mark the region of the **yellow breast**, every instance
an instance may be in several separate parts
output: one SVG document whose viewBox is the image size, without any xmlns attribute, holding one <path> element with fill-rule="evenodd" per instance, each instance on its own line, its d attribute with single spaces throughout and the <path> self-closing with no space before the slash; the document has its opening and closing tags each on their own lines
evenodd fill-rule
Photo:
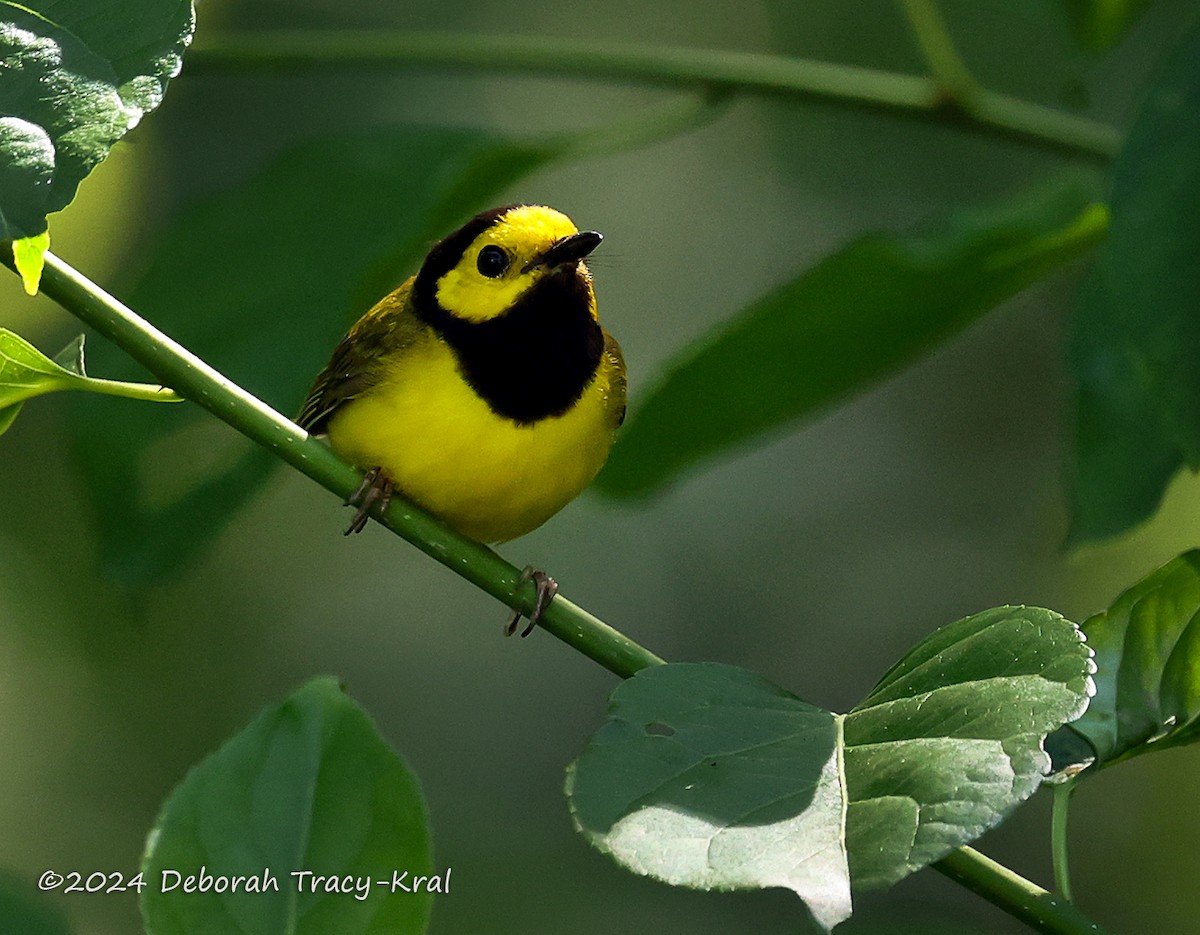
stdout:
<svg viewBox="0 0 1200 935">
<path fill-rule="evenodd" d="M 507 541 L 534 529 L 574 498 L 589 484 L 604 464 L 625 399 L 616 354 L 606 351 L 595 376 L 578 402 L 563 414 L 524 426 L 497 416 L 460 376 L 452 350 L 439 338 L 429 332 L 387 363 L 385 378 L 365 393 L 341 406 L 327 424 L 332 450 L 361 468 L 381 467 L 402 493 L 467 536 L 486 543 Z"/>
</svg>

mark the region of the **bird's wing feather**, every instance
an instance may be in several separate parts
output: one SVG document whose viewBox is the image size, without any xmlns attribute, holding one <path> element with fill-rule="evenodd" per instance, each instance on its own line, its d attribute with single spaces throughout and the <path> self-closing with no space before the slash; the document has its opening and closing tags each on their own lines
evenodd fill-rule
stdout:
<svg viewBox="0 0 1200 935">
<path fill-rule="evenodd" d="M 379 382 L 384 363 L 388 357 L 406 348 L 415 338 L 420 324 L 410 306 L 411 278 L 378 303 L 356 323 L 333 351 L 330 361 L 317 377 L 296 419 L 297 425 L 315 435 L 323 432 L 331 415 L 343 404 L 361 395 Z"/>
<path fill-rule="evenodd" d="M 625 365 L 621 349 L 617 341 L 604 329 L 604 353 L 611 363 L 609 369 L 611 376 L 610 395 L 614 417 L 614 427 L 619 427 L 623 424 L 626 413 L 627 379 Z"/>
</svg>

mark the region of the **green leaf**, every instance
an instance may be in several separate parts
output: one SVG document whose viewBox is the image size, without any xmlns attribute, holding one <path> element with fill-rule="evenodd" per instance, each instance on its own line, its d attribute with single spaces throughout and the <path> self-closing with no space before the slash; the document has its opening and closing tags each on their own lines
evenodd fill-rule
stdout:
<svg viewBox="0 0 1200 935">
<path fill-rule="evenodd" d="M 1200 351 L 1200 230 L 1194 222 L 1200 210 L 1200 176 L 1195 171 L 1200 144 L 1200 23 L 1196 24 L 1149 93 L 1116 163 L 1112 180 L 1112 229 L 1084 283 L 1073 327 L 1070 358 L 1078 381 L 1076 449 L 1072 473 L 1072 543 L 1116 535 L 1153 514 L 1171 477 L 1183 465 L 1200 470 L 1200 372 L 1194 364 Z"/>
<path fill-rule="evenodd" d="M 967 325 L 985 311 L 1091 247 L 1103 236 L 1107 215 L 1083 184 L 1065 183 L 980 210 L 956 213 L 925 230 L 906 235 L 872 234 L 860 238 L 758 302 L 677 356 L 656 389 L 645 395 L 623 431 L 598 482 L 603 492 L 622 496 L 647 494 L 673 480 L 680 472 L 727 449 L 778 432 L 886 376 Z"/>
<path fill-rule="evenodd" d="M 128 297 L 132 307 L 232 379 L 288 415 L 298 410 L 307 389 L 347 327 L 383 294 L 415 272 L 430 244 L 491 202 L 501 190 L 557 153 L 552 145 L 514 143 L 480 133 L 439 129 L 408 128 L 358 132 L 308 143 L 284 155 L 250 180 L 189 210 L 159 242 L 144 276 Z M 202 550 L 265 480 L 275 460 L 229 433 L 227 450 L 208 475 L 179 482 L 198 459 L 181 428 L 188 422 L 139 412 L 123 420 L 121 434 L 112 433 L 104 407 L 78 403 L 74 421 L 76 451 L 99 524 L 102 555 L 110 575 L 130 585 L 143 584 L 180 567 Z M 156 504 L 147 487 L 164 471 L 178 476 L 166 485 L 182 491 Z M 208 419 L 199 409 L 188 409 L 186 420 Z M 111 366 L 130 366 L 118 357 Z"/>
<path fill-rule="evenodd" d="M 1047 734 L 1083 713 L 1091 691 L 1091 654 L 1075 625 L 1052 611 L 1029 607 L 1001 607 L 979 613 L 940 629 L 909 652 L 844 720 L 845 772 L 849 798 L 846 836 L 853 886 L 867 890 L 885 887 L 971 841 L 998 824 L 1037 788 L 1051 766 L 1042 744 Z"/>
<path fill-rule="evenodd" d="M 23 405 L 19 403 L 0 409 L 0 435 L 4 434 L 7 430 L 13 424 Z"/>
<path fill-rule="evenodd" d="M 12 249 L 16 268 L 22 280 L 24 290 L 30 297 L 37 294 L 50 240 L 48 230 L 39 234 L 12 241 Z"/>
<path fill-rule="evenodd" d="M 11 425 L 23 403 L 32 397 L 59 390 L 80 390 L 141 400 L 161 402 L 178 402 L 182 399 L 170 390 L 157 386 L 88 378 L 83 371 L 83 337 L 79 337 L 66 350 L 78 364 L 78 370 L 65 367 L 47 357 L 18 335 L 0 327 L 0 435 Z"/>
<path fill-rule="evenodd" d="M 1149 5 L 1150 0 L 1063 0 L 1079 41 L 1085 46 L 1094 50 L 1103 50 L 1116 43 Z"/>
<path fill-rule="evenodd" d="M 1141 754 L 1194 742 L 1200 734 L 1200 551 L 1194 550 L 1177 557 L 1120 595 L 1109 609 L 1086 620 L 1082 627 L 1096 655 L 1096 695 L 1085 715 L 1067 728 L 1086 738 L 1096 753 L 1098 767 Z"/>
<path fill-rule="evenodd" d="M 612 692 L 609 720 L 567 772 L 567 792 L 576 826 L 599 849 L 630 870 L 670 883 L 702 889 L 785 887 L 796 892 L 827 930 L 850 915 L 850 886 L 842 837 L 843 805 L 836 750 L 838 731 L 835 715 L 808 704 L 755 675 L 735 667 L 704 663 L 667 665 L 643 669 Z"/>
<path fill-rule="evenodd" d="M 592 844 L 629 870 L 677 885 L 706 889 L 786 887 L 800 895 L 819 924 L 829 928 L 849 915 L 849 886 L 867 890 L 888 886 L 974 839 L 998 823 L 1037 788 L 1051 767 L 1043 746 L 1046 735 L 1083 713 L 1093 688 L 1091 653 L 1074 623 L 1041 608 L 1001 607 L 956 622 L 927 637 L 886 674 L 865 701 L 844 717 L 818 709 L 751 673 L 718 664 L 674 664 L 644 669 L 613 691 L 608 719 L 567 773 L 567 793 L 576 825 Z"/>
<path fill-rule="evenodd" d="M 59 907 L 57 899 L 52 900 L 49 893 L 41 892 L 31 883 L 15 875 L 0 870 L 0 921 L 5 932 L 19 933 L 23 935 L 69 935 L 71 930 L 64 913 Z"/>
<path fill-rule="evenodd" d="M 64 0 L 28 0 L 23 5 L 0 0 L 0 58 L 4 63 L 4 78 L 0 87 L 0 183 L 0 240 L 18 240 L 45 232 L 47 214 L 65 207 L 73 198 L 79 183 L 107 154 L 111 147 L 160 101 L 168 79 L 179 71 L 182 54 L 195 28 L 191 0 L 118 0 L 103 4 Z"/>
<path fill-rule="evenodd" d="M 366 714 L 343 694 L 334 678 L 316 678 L 279 705 L 268 708 L 250 725 L 195 768 L 169 797 L 149 839 L 142 867 L 146 884 L 140 900 L 148 935 L 199 935 L 234 932 L 244 935 L 388 935 L 424 932 L 431 905 L 429 892 L 395 892 L 373 881 L 365 899 L 347 892 L 327 893 L 323 883 L 311 892 L 312 877 L 293 877 L 298 872 L 390 883 L 394 872 L 409 872 L 404 885 L 413 886 L 415 876 L 433 879 L 425 805 L 415 777 L 381 738 Z M 183 881 L 193 875 L 200 886 L 202 872 L 212 878 L 247 877 L 239 891 L 218 893 L 214 882 L 208 891 L 185 892 Z M 245 891 L 250 877 L 259 880 L 259 892 Z M 274 878 L 278 890 L 262 882 Z"/>
</svg>

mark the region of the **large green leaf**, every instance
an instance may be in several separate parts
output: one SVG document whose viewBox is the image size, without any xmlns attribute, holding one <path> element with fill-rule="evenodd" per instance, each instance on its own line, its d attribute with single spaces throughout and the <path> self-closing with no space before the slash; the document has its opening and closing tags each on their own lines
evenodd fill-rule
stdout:
<svg viewBox="0 0 1200 935">
<path fill-rule="evenodd" d="M 447 891 L 448 876 L 433 874 L 425 805 L 415 777 L 379 735 L 365 713 L 346 696 L 331 677 L 312 680 L 285 701 L 264 711 L 255 721 L 191 771 L 167 801 L 148 842 L 142 868 L 146 885 L 140 899 L 148 935 L 403 935 L 424 932 L 431 906 L 431 892 Z M 393 893 L 393 873 L 406 873 Z M 330 877 L 337 878 L 338 892 L 327 891 Z M 238 892 L 229 891 L 236 877 L 244 878 Z"/>
<path fill-rule="evenodd" d="M 1085 715 L 1065 729 L 1083 735 L 1095 750 L 1098 767 L 1144 753 L 1194 742 L 1200 734 L 1200 551 L 1193 550 L 1173 560 L 1121 594 L 1109 609 L 1086 620 L 1082 627 L 1096 655 L 1096 695 Z"/>
<path fill-rule="evenodd" d="M 670 664 L 643 670 L 612 692 L 609 719 L 568 771 L 567 792 L 577 827 L 595 846 L 629 869 L 670 883 L 704 889 L 786 887 L 796 892 L 827 930 L 850 915 L 850 882 L 842 834 L 844 808 L 837 754 L 838 726 L 834 715 L 808 704 L 759 677 L 730 665 Z"/>
<path fill-rule="evenodd" d="M 1117 534 L 1152 515 L 1170 478 L 1183 465 L 1200 470 L 1200 322 L 1200 228 L 1194 222 L 1200 210 L 1200 122 L 1200 22 L 1186 38 L 1147 97 L 1114 168 L 1111 231 L 1084 284 L 1073 328 L 1071 359 L 1078 381 L 1076 454 L 1073 469 L 1071 541 L 1080 542 Z"/>
<path fill-rule="evenodd" d="M 84 367 L 83 347 L 84 341 L 82 334 L 59 357 L 64 363 L 49 359 L 21 337 L 0 327 L 0 435 L 9 428 L 26 400 L 38 395 L 61 390 L 80 390 L 135 399 L 163 402 L 180 402 L 182 398 L 160 386 L 95 379 L 87 376 Z"/>
<path fill-rule="evenodd" d="M 516 144 L 474 132 L 410 128 L 358 132 L 306 144 L 288 153 L 247 182 L 192 209 L 159 242 L 145 274 L 128 299 L 136 310 L 231 378 L 288 415 L 297 411 L 307 388 L 347 326 L 377 298 L 415 271 L 429 244 L 490 202 L 501 189 L 554 155 L 554 146 Z M 175 496 L 157 504 L 147 491 L 163 473 L 186 472 L 197 457 L 181 428 L 207 416 L 193 406 L 166 419 L 142 413 L 122 414 L 121 433 L 111 432 L 112 411 L 81 401 L 75 408 L 74 432 L 77 452 L 99 524 L 102 557 L 111 575 L 130 584 L 144 583 L 181 566 L 207 544 L 266 478 L 273 459 L 225 429 L 226 453 L 210 474 L 185 484 Z M 130 366 L 116 355 L 112 367 Z"/>
<path fill-rule="evenodd" d="M 1037 788 L 1051 766 L 1042 744 L 1047 734 L 1084 712 L 1091 690 L 1092 657 L 1076 626 L 1052 611 L 1029 607 L 1000 607 L 965 618 L 936 632 L 908 653 L 845 719 L 845 768 L 848 791 L 847 840 L 853 884 L 862 889 L 885 887 L 971 841 L 998 823 Z"/>
<path fill-rule="evenodd" d="M 849 888 L 885 887 L 981 835 L 1033 792 L 1050 769 L 1044 737 L 1084 711 L 1091 690 L 1091 655 L 1075 625 L 1049 610 L 1004 606 L 978 614 L 937 631 L 906 655 L 859 706 L 843 717 L 818 709 L 751 673 L 717 664 L 675 664 L 645 669 L 613 691 L 609 719 L 568 771 L 567 791 L 576 825 L 596 847 L 630 870 L 675 884 L 704 889 L 787 887 L 801 896 L 817 921 L 828 929 L 849 914 Z"/>
<path fill-rule="evenodd" d="M 1091 49 L 1101 50 L 1109 47 L 1124 35 L 1132 24 L 1150 4 L 1151 0 L 1063 0 L 1080 42 Z"/>
<path fill-rule="evenodd" d="M 685 469 L 724 450 L 779 431 L 887 375 L 962 328 L 985 311 L 1092 246 L 1103 235 L 1107 215 L 1084 183 L 1063 183 L 990 208 L 959 212 L 911 235 L 869 234 L 851 243 L 683 351 L 669 366 L 659 386 L 641 399 L 598 481 L 601 490 L 615 495 L 641 495 L 663 486 Z"/>
<path fill-rule="evenodd" d="M 21 4 L 0 0 L 0 60 L 4 65 L 0 87 L 0 183 L 0 241 L 34 236 L 46 230 L 46 215 L 68 205 L 82 179 L 105 157 L 113 145 L 160 101 L 167 81 L 179 71 L 182 54 L 191 37 L 194 21 L 191 0 L 111 0 L 102 4 L 77 0 L 28 0 Z"/>
</svg>

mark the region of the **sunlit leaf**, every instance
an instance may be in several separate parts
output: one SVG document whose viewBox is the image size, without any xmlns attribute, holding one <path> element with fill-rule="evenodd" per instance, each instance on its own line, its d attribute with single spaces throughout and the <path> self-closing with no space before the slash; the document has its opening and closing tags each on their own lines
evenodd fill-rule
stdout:
<svg viewBox="0 0 1200 935">
<path fill-rule="evenodd" d="M 13 423 L 19 414 L 23 404 L 17 403 L 0 409 L 0 435 L 2 435 Z"/>
<path fill-rule="evenodd" d="M 16 269 L 20 276 L 26 294 L 33 296 L 37 294 L 44 265 L 45 254 L 49 247 L 49 231 L 13 241 L 12 247 Z"/>
<path fill-rule="evenodd" d="M 1173 560 L 1119 596 L 1108 611 L 1091 617 L 1081 626 L 1096 654 L 1096 695 L 1085 715 L 1065 729 L 1083 735 L 1094 749 L 1099 766 L 1149 752 L 1193 743 L 1200 734 L 1200 551 L 1191 551 Z"/>
<path fill-rule="evenodd" d="M 673 664 L 643 670 L 613 691 L 609 719 L 568 772 L 567 791 L 576 825 L 596 847 L 630 870 L 670 883 L 702 889 L 785 887 L 797 893 L 827 930 L 850 914 L 850 885 L 843 841 L 843 798 L 837 760 L 838 729 L 835 714 L 813 707 L 750 672 L 719 664 Z"/>
<path fill-rule="evenodd" d="M 155 402 L 178 402 L 182 399 L 169 390 L 159 386 L 93 379 L 83 373 L 83 347 L 82 336 L 68 347 L 72 360 L 78 361 L 78 370 L 65 367 L 44 355 L 21 337 L 0 327 L 0 435 L 10 426 L 25 401 L 38 395 L 61 390 L 81 390 L 95 393 Z"/>
<path fill-rule="evenodd" d="M 414 876 L 434 877 L 424 802 L 415 777 L 379 735 L 367 715 L 342 692 L 333 678 L 318 678 L 283 702 L 264 711 L 255 721 L 191 771 L 166 802 L 148 842 L 142 868 L 146 884 L 140 901 L 148 935 L 196 935 L 200 933 L 236 932 L 240 935 L 406 935 L 424 932 L 431 906 L 430 883 L 418 892 L 390 891 L 393 870 L 409 872 L 404 884 L 412 888 Z M 291 875 L 302 871 L 371 882 L 363 899 L 355 893 L 311 891 L 312 879 Z M 245 878 L 240 892 L 185 891 L 183 880 L 194 875 L 198 887 L 202 867 L 210 877 Z M 261 883 L 247 891 L 250 879 L 276 879 L 278 890 Z"/>
<path fill-rule="evenodd" d="M 985 311 L 1094 245 L 1105 233 L 1106 213 L 1085 184 L 1065 183 L 980 210 L 960 212 L 912 235 L 869 234 L 851 243 L 684 350 L 669 364 L 659 385 L 640 397 L 598 482 L 602 491 L 616 495 L 644 495 L 675 479 L 680 472 L 723 451 L 778 432 L 886 376 L 967 325 Z"/>
<path fill-rule="evenodd" d="M 862 889 L 886 887 L 992 828 L 1037 788 L 1051 767 L 1042 745 L 1047 734 L 1082 714 L 1091 692 L 1091 655 L 1075 624 L 1040 608 L 1001 607 L 958 621 L 930 635 L 888 672 L 864 702 L 844 717 L 818 709 L 751 673 L 718 664 L 675 664 L 645 669 L 614 690 L 608 720 L 568 772 L 567 791 L 576 825 L 593 845 L 633 872 L 697 889 L 787 887 L 800 895 L 819 924 L 829 927 L 849 914 L 849 885 Z"/>
<path fill-rule="evenodd" d="M 158 241 L 144 276 L 128 296 L 130 305 L 192 351 L 287 415 L 296 413 L 311 382 L 350 323 L 383 294 L 414 273 L 430 244 L 491 202 L 500 190 L 553 156 L 553 147 L 509 142 L 481 133 L 422 128 L 365 131 L 308 143 L 288 153 L 248 181 L 191 209 Z M 112 416 L 107 407 L 80 403 L 74 421 L 76 449 L 98 521 L 102 555 L 109 575 L 131 584 L 144 583 L 180 567 L 207 545 L 266 479 L 274 459 L 227 431 L 217 437 L 224 453 L 209 474 L 186 481 L 175 497 L 155 503 L 146 485 L 164 471 L 186 477 L 197 457 L 181 433 L 190 421 L 210 418 L 195 408 L 171 420 L 144 413 L 123 417 L 120 434 L 107 430 Z M 111 367 L 130 367 L 119 355 L 112 356 Z"/>
<path fill-rule="evenodd" d="M 1200 287 L 1200 228 L 1194 223 L 1200 211 L 1200 120 L 1200 25 L 1198 21 L 1148 95 L 1114 168 L 1111 233 L 1085 281 L 1073 330 L 1071 360 L 1078 380 L 1076 450 L 1073 471 L 1071 540 L 1076 543 L 1115 535 L 1148 518 L 1157 508 L 1169 479 L 1183 466 L 1200 469 Z"/>
<path fill-rule="evenodd" d="M 0 193 L 0 240 L 18 240 L 45 232 L 46 215 L 69 204 L 80 182 L 107 154 L 113 145 L 160 101 L 167 81 L 178 72 L 183 51 L 191 37 L 194 21 L 191 0 L 110 0 L 104 4 L 64 0 L 28 0 L 20 4 L 0 0 L 0 60 L 5 64 L 0 89 Z"/>
<path fill-rule="evenodd" d="M 1082 714 L 1091 691 L 1091 655 L 1076 626 L 1052 611 L 1028 607 L 1000 607 L 968 617 L 937 631 L 907 654 L 845 719 L 845 768 L 848 791 L 847 840 L 853 885 L 864 890 L 885 887 L 971 841 L 999 823 L 1037 788 L 1051 766 L 1042 744 L 1047 734 Z"/>
</svg>

